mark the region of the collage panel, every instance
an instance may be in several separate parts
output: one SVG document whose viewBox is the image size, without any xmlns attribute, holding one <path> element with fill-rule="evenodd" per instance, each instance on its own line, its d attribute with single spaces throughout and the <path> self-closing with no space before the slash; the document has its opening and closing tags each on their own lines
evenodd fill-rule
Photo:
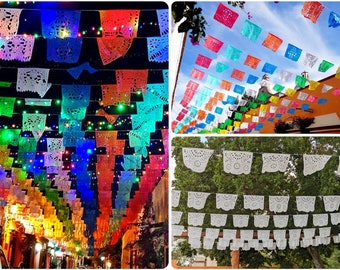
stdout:
<svg viewBox="0 0 340 270">
<path fill-rule="evenodd" d="M 169 8 L 165 1 L 0 1 L 0 269 L 16 268 L 35 269 L 83 269 L 87 268 L 120 269 L 152 268 L 165 269 L 169 261 L 168 235 L 169 227 L 168 139 L 169 23 Z"/>
</svg>

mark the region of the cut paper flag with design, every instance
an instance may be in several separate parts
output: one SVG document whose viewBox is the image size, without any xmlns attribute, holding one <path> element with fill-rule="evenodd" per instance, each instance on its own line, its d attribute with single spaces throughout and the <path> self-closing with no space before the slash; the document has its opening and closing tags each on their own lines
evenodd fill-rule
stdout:
<svg viewBox="0 0 340 270">
<path fill-rule="evenodd" d="M 256 41 L 261 33 L 262 29 L 262 28 L 248 20 L 245 20 L 245 21 L 242 28 L 241 33 L 244 36 L 248 38 L 252 41 Z"/>
<path fill-rule="evenodd" d="M 332 212 L 337 211 L 339 210 L 340 202 L 340 195 L 329 195 L 327 196 L 323 196 L 324 208 L 326 212 Z"/>
<path fill-rule="evenodd" d="M 22 117 L 22 131 L 31 131 L 35 138 L 37 142 L 38 141 L 42 135 L 45 129 L 46 121 L 46 115 L 44 114 L 36 114 L 25 113 Z"/>
<path fill-rule="evenodd" d="M 196 59 L 195 64 L 199 65 L 200 66 L 205 68 L 209 68 L 210 65 L 212 61 L 212 59 L 208 57 L 201 54 L 198 54 L 197 58 Z"/>
<path fill-rule="evenodd" d="M 239 15 L 239 14 L 230 9 L 221 3 L 220 3 L 215 13 L 213 18 L 224 25 L 229 28 L 232 28 L 237 19 Z"/>
<path fill-rule="evenodd" d="M 255 57 L 251 55 L 247 55 L 246 59 L 244 63 L 244 65 L 246 65 L 253 69 L 256 69 L 261 60 L 260 59 Z"/>
<path fill-rule="evenodd" d="M 229 194 L 217 193 L 216 196 L 216 209 L 222 209 L 226 211 L 228 211 L 234 209 L 238 195 L 234 194 Z"/>
<path fill-rule="evenodd" d="M 247 227 L 248 225 L 249 219 L 249 215 L 233 215 L 233 226 L 236 227 Z"/>
<path fill-rule="evenodd" d="M 254 215 L 254 226 L 260 228 L 264 228 L 268 227 L 270 216 L 268 215 L 262 215 L 256 214 L 258 215 Z"/>
<path fill-rule="evenodd" d="M 172 216 L 171 217 L 171 224 L 179 224 L 181 220 L 183 213 L 184 212 L 178 211 L 171 211 Z"/>
<path fill-rule="evenodd" d="M 226 173 L 230 173 L 238 175 L 241 174 L 249 174 L 251 170 L 253 156 L 253 152 L 232 151 L 223 151 L 223 156 L 224 170 Z"/>
<path fill-rule="evenodd" d="M 103 37 L 115 37 L 134 38 L 137 36 L 138 26 L 139 20 L 140 10 L 100 10 L 100 17 L 102 29 L 102 33 Z"/>
<path fill-rule="evenodd" d="M 264 196 L 258 195 L 243 195 L 244 203 L 244 207 L 245 209 L 256 210 L 258 209 L 263 210 L 264 206 Z"/>
<path fill-rule="evenodd" d="M 62 85 L 62 99 L 61 114 L 61 118 L 65 119 L 69 119 L 82 120 L 85 118 L 86 111 L 89 104 L 91 87 L 90 85 Z"/>
<path fill-rule="evenodd" d="M 225 225 L 227 220 L 227 216 L 229 215 L 225 214 L 210 214 L 210 222 L 211 226 L 220 227 L 226 226 Z"/>
<path fill-rule="evenodd" d="M 210 50 L 216 53 L 220 50 L 224 43 L 216 38 L 212 36 L 208 35 L 204 43 L 204 47 L 208 48 Z"/>
<path fill-rule="evenodd" d="M 168 10 L 166 9 L 159 9 L 155 12 L 157 12 L 157 16 L 160 33 L 161 36 L 167 36 L 169 32 L 169 21 Z"/>
<path fill-rule="evenodd" d="M 77 63 L 81 52 L 82 44 L 82 38 L 77 37 L 79 38 L 67 38 L 61 39 L 59 38 L 47 39 L 47 60 L 49 61 L 53 61 L 57 63 Z"/>
<path fill-rule="evenodd" d="M 102 100 L 100 103 L 101 105 L 106 106 L 115 105 L 120 103 L 129 104 L 130 104 L 130 92 L 127 88 L 124 92 L 124 89 L 120 89 L 122 90 L 120 91 L 117 90 L 117 85 L 115 84 L 110 84 L 106 85 L 101 85 L 102 95 Z"/>
<path fill-rule="evenodd" d="M 79 24 L 81 12 L 76 10 L 45 10 L 41 12 L 42 34 L 44 38 L 77 38 L 79 28 Z"/>
<path fill-rule="evenodd" d="M 5 60 L 18 60 L 24 62 L 29 62 L 31 59 L 35 40 L 34 36 L 28 35 L 17 35 L 13 36 L 8 37 L 10 38 L 2 39 L 0 41 L 0 59 Z"/>
<path fill-rule="evenodd" d="M 168 41 L 168 37 L 147 37 L 148 60 L 151 62 L 163 63 L 167 61 L 168 61 L 168 54 L 169 48 Z"/>
<path fill-rule="evenodd" d="M 16 90 L 19 92 L 33 92 L 38 93 L 40 97 L 43 97 L 53 84 L 49 83 L 48 84 L 49 70 L 50 69 L 36 68 L 18 68 L 17 77 L 17 81 Z"/>
<path fill-rule="evenodd" d="M 335 28 L 339 26 L 340 24 L 340 16 L 334 12 L 332 12 L 334 11 L 330 12 L 328 22 L 328 26 L 331 27 Z"/>
<path fill-rule="evenodd" d="M 320 2 L 314 1 L 316 2 L 307 1 L 305 3 L 304 1 L 303 9 L 302 7 L 301 13 L 305 18 L 310 19 L 314 24 L 317 21 L 320 15 L 324 9 L 325 8 Z"/>
<path fill-rule="evenodd" d="M 302 49 L 299 48 L 291 44 L 288 44 L 287 47 L 285 54 L 285 57 L 291 60 L 296 62 L 299 59 L 302 52 Z"/>
<path fill-rule="evenodd" d="M 296 202 L 297 210 L 301 212 L 314 212 L 315 207 L 315 203 L 316 197 L 314 196 L 296 196 Z"/>
<path fill-rule="evenodd" d="M 305 65 L 311 68 L 314 66 L 318 59 L 319 58 L 309 53 L 306 53 L 304 61 L 304 65 Z"/>
<path fill-rule="evenodd" d="M 227 49 L 225 53 L 225 57 L 229 59 L 234 61 L 238 61 L 242 54 L 242 51 L 230 45 L 227 48 Z"/>
<path fill-rule="evenodd" d="M 210 193 L 202 192 L 188 192 L 188 195 L 187 206 L 194 209 L 199 210 L 203 209 L 206 203 L 206 201 Z"/>
<path fill-rule="evenodd" d="M 195 172 L 201 173 L 205 170 L 209 160 L 214 151 L 209 149 L 195 148 L 189 148 L 183 147 L 182 149 L 183 161 L 185 166 Z"/>
<path fill-rule="evenodd" d="M 179 190 L 171 190 L 171 198 L 172 198 L 171 202 L 171 206 L 174 207 L 178 207 L 181 195 L 181 191 Z"/>
<path fill-rule="evenodd" d="M 303 160 L 304 166 L 303 173 L 305 176 L 308 175 L 312 174 L 323 169 L 328 161 L 331 157 L 331 155 L 314 155 L 304 154 L 303 156 Z"/>
<path fill-rule="evenodd" d="M 12 117 L 14 108 L 14 105 L 16 98 L 12 97 L 0 97 L 0 116 Z"/>
<path fill-rule="evenodd" d="M 118 37 L 110 38 L 112 37 L 106 38 L 102 37 L 104 38 L 97 38 L 97 43 L 99 52 L 103 65 L 108 65 L 108 64 L 125 55 L 130 48 L 132 44 L 133 40 L 133 38 Z"/>
<path fill-rule="evenodd" d="M 289 215 L 273 215 L 274 226 L 277 228 L 283 228 L 287 227 Z"/>
<path fill-rule="evenodd" d="M 268 33 L 267 37 L 265 39 L 262 44 L 265 48 L 266 47 L 274 52 L 276 52 L 281 45 L 283 41 L 282 39 L 271 33 Z"/>
<path fill-rule="evenodd" d="M 188 225 L 197 226 L 201 226 L 203 225 L 203 221 L 205 216 L 205 213 L 200 213 L 188 212 Z"/>
<path fill-rule="evenodd" d="M 286 212 L 288 208 L 289 196 L 269 196 L 269 207 L 270 211 L 277 212 L 277 213 L 282 212 Z"/>
<path fill-rule="evenodd" d="M 286 168 L 287 168 L 290 156 L 289 154 L 279 154 L 263 153 L 262 156 L 263 163 L 262 168 L 262 173 L 267 172 L 276 172 L 278 171 L 285 172 Z"/>
<path fill-rule="evenodd" d="M 334 66 L 334 64 L 325 60 L 323 60 L 320 64 L 318 70 L 320 72 L 326 72 L 326 71 Z"/>
<path fill-rule="evenodd" d="M 19 25 L 19 21 L 22 10 L 23 9 L 5 8 L 0 8 L 0 36 L 15 36 L 17 33 Z"/>
<path fill-rule="evenodd" d="M 134 70 L 130 69 L 132 70 L 116 70 L 116 78 L 117 90 L 120 91 L 129 90 L 131 94 L 132 93 L 140 92 L 145 93 L 147 88 L 148 74 L 149 70 L 145 69 L 139 70 Z"/>
</svg>

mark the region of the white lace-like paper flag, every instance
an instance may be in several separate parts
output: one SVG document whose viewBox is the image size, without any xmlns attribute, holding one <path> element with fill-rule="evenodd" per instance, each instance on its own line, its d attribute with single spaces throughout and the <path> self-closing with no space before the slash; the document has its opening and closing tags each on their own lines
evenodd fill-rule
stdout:
<svg viewBox="0 0 340 270">
<path fill-rule="evenodd" d="M 330 195 L 328 196 L 323 196 L 324 207 L 326 212 L 331 212 L 338 211 L 340 203 L 340 196 L 338 195 Z"/>
<path fill-rule="evenodd" d="M 210 214 L 210 222 L 211 226 L 220 227 L 221 227 L 225 226 L 227 219 L 227 214 Z"/>
<path fill-rule="evenodd" d="M 296 214 L 298 215 L 293 215 L 294 226 L 297 227 L 305 227 L 307 226 L 308 218 L 308 214 Z"/>
<path fill-rule="evenodd" d="M 171 215 L 172 213 L 171 220 L 172 224 L 176 224 L 180 223 L 182 216 L 183 212 L 181 211 L 172 211 Z"/>
<path fill-rule="evenodd" d="M 268 215 L 254 215 L 254 226 L 259 228 L 263 228 L 268 227 L 269 221 L 270 216 Z"/>
<path fill-rule="evenodd" d="M 244 208 L 247 209 L 253 210 L 260 209 L 262 210 L 264 207 L 264 196 L 258 195 L 244 195 Z"/>
<path fill-rule="evenodd" d="M 338 225 L 340 222 L 340 213 L 330 213 L 331 221 L 332 225 Z"/>
<path fill-rule="evenodd" d="M 184 229 L 184 226 L 182 225 L 172 225 L 171 227 L 172 231 L 172 235 L 175 236 L 179 236 L 183 233 Z"/>
<path fill-rule="evenodd" d="M 267 153 L 263 153 L 262 156 L 263 164 L 262 169 L 262 173 L 267 172 L 276 172 L 278 171 L 285 172 L 288 165 L 289 160 L 290 156 L 289 154 L 277 154 Z"/>
<path fill-rule="evenodd" d="M 269 196 L 269 210 L 275 212 L 279 213 L 280 212 L 286 212 L 288 208 L 289 196 Z"/>
<path fill-rule="evenodd" d="M 224 250 L 229 246 L 230 242 L 231 241 L 223 238 L 219 238 L 217 242 L 217 250 Z M 339 238 L 340 240 L 340 237 Z"/>
<path fill-rule="evenodd" d="M 205 170 L 209 160 L 214 151 L 214 150 L 205 149 L 199 148 L 184 148 L 186 147 L 182 148 L 183 161 L 185 166 L 195 172 L 201 173 Z"/>
<path fill-rule="evenodd" d="M 49 69 L 37 68 L 18 68 L 16 90 L 19 92 L 33 92 L 38 93 L 40 97 L 43 97 L 52 85 L 51 83 L 48 83 Z"/>
<path fill-rule="evenodd" d="M 204 237 L 203 242 L 203 249 L 210 250 L 213 248 L 214 242 L 215 240 L 210 238 Z"/>
<path fill-rule="evenodd" d="M 268 240 L 270 237 L 270 230 L 258 230 L 257 233 L 257 238 L 260 240 L 265 241 L 263 240 Z"/>
<path fill-rule="evenodd" d="M 327 226 L 328 222 L 328 214 L 324 213 L 325 214 L 313 214 L 313 222 L 314 226 L 320 226 L 318 227 Z"/>
<path fill-rule="evenodd" d="M 196 227 L 188 226 L 188 237 L 191 238 L 201 238 L 202 230 L 202 228 L 200 227 Z"/>
<path fill-rule="evenodd" d="M 205 238 L 213 239 L 213 240 L 217 239 L 219 235 L 220 229 L 214 228 L 206 228 L 205 233 Z"/>
<path fill-rule="evenodd" d="M 315 228 L 305 228 L 303 229 L 304 237 L 305 239 L 309 239 L 314 237 L 315 235 Z"/>
<path fill-rule="evenodd" d="M 283 228 L 287 227 L 289 215 L 275 215 L 273 216 L 274 226 L 278 228 Z"/>
<path fill-rule="evenodd" d="M 240 237 L 241 239 L 249 241 L 249 240 L 253 239 L 253 237 L 254 231 L 252 230 L 240 230 Z"/>
<path fill-rule="evenodd" d="M 171 197 L 172 207 L 178 207 L 180 198 L 181 192 L 180 190 L 172 190 L 171 193 Z"/>
<path fill-rule="evenodd" d="M 292 239 L 300 239 L 301 233 L 301 229 L 289 229 L 289 238 Z"/>
<path fill-rule="evenodd" d="M 304 165 L 303 174 L 305 175 L 309 175 L 314 173 L 323 169 L 328 161 L 330 159 L 331 155 L 313 155 L 305 154 L 303 155 Z"/>
<path fill-rule="evenodd" d="M 286 239 L 286 230 L 273 230 L 273 236 L 275 240 L 281 240 Z"/>
<path fill-rule="evenodd" d="M 189 237 L 188 241 L 191 247 L 191 248 L 196 249 L 201 248 L 201 239 L 199 238 L 194 238 L 190 237 L 192 238 Z"/>
<path fill-rule="evenodd" d="M 249 219 L 249 215 L 233 215 L 233 223 L 234 227 L 247 227 L 248 225 Z"/>
<path fill-rule="evenodd" d="M 235 238 L 236 238 L 236 234 L 237 230 L 233 229 L 223 229 L 223 239 L 230 240 L 231 240 Z"/>
<path fill-rule="evenodd" d="M 204 220 L 205 214 L 203 213 L 199 213 L 189 212 L 188 215 L 188 225 L 195 226 L 202 226 Z"/>
<path fill-rule="evenodd" d="M 314 212 L 315 205 L 315 201 L 316 197 L 314 196 L 297 196 L 296 198 L 297 210 L 303 212 Z"/>
<path fill-rule="evenodd" d="M 210 194 L 211 193 L 199 192 L 188 192 L 188 197 L 187 206 L 190 207 L 194 208 L 198 210 L 203 209 L 205 205 L 207 198 Z"/>
<path fill-rule="evenodd" d="M 251 170 L 252 161 L 253 157 L 253 153 L 252 152 L 232 151 L 223 151 L 223 154 L 224 170 L 226 173 L 230 173 L 238 175 L 243 174 L 249 174 Z"/>
<path fill-rule="evenodd" d="M 222 209 L 226 211 L 233 209 L 234 209 L 236 202 L 238 196 L 235 194 L 227 194 L 217 193 L 216 196 L 216 208 L 218 209 Z"/>
</svg>

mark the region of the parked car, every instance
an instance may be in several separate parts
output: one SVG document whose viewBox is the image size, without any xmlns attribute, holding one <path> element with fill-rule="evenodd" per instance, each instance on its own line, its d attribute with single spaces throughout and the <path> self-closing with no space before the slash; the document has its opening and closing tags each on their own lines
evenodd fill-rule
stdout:
<svg viewBox="0 0 340 270">
<path fill-rule="evenodd" d="M 0 269 L 8 269 L 10 268 L 8 262 L 7 258 L 1 246 L 0 247 Z"/>
</svg>

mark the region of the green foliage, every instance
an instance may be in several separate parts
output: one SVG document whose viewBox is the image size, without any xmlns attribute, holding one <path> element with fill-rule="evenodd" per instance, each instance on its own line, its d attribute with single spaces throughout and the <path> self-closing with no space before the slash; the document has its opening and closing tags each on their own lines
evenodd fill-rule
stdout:
<svg viewBox="0 0 340 270">
<path fill-rule="evenodd" d="M 197 254 L 197 251 L 193 249 L 191 249 L 191 247 L 187 240 L 184 240 L 180 242 L 173 248 L 172 253 L 172 259 L 176 260 L 178 266 L 182 266 L 188 264 L 189 264 L 193 261 L 193 257 Z"/>
<path fill-rule="evenodd" d="M 205 138 L 195 137 L 175 137 L 171 143 L 174 147 L 173 156 L 176 160 L 175 179 L 172 183 L 174 189 L 182 191 L 179 207 L 172 209 L 183 213 L 181 225 L 187 226 L 186 213 L 194 210 L 187 207 L 187 191 L 208 192 L 212 194 L 217 193 L 265 195 L 287 195 L 291 196 L 287 214 L 292 215 L 297 213 L 294 197 L 305 195 L 315 196 L 324 195 L 340 194 L 340 184 L 339 177 L 334 172 L 339 165 L 340 138 L 335 137 L 223 137 L 214 136 Z M 300 268 L 315 268 L 311 255 L 306 248 L 287 249 L 271 251 L 265 249 L 260 251 L 250 250 L 241 252 L 240 261 L 242 267 L 253 268 L 263 267 Z M 223 169 L 223 150 L 254 152 L 251 174 L 247 175 L 236 175 L 225 173 Z M 214 150 L 214 154 L 212 155 L 204 172 L 196 173 L 185 167 L 182 158 L 182 147 L 204 148 Z M 292 155 L 286 172 L 262 173 L 262 153 L 283 153 Z M 324 169 L 307 176 L 303 175 L 303 154 L 309 154 L 332 155 Z M 340 256 L 337 245 L 332 244 L 325 246 L 320 246 L 316 248 L 326 266 L 338 266 L 336 259 Z M 216 259 L 219 265 L 231 265 L 229 249 L 221 251 L 216 249 L 216 244 L 212 250 L 199 250 L 199 252 Z M 204 213 L 226 213 L 216 208 L 215 196 L 209 196 L 204 209 L 198 211 Z M 253 210 L 243 209 L 243 197 L 239 196 L 234 210 L 228 211 L 228 214 L 254 214 Z M 323 199 L 317 196 L 315 213 L 323 212 Z M 232 219 L 228 217 L 226 226 L 220 229 L 233 229 Z M 210 227 L 208 214 L 204 221 L 202 228 Z M 338 227 L 332 227 L 332 234 L 336 234 L 340 231 Z M 290 219 L 287 229 L 295 228 Z M 269 207 L 265 203 L 265 211 L 270 214 Z M 247 229 L 257 229 L 250 223 Z M 270 223 L 268 229 L 274 229 L 274 225 Z M 258 210 L 256 214 L 260 214 L 262 210 Z M 313 226 L 310 221 L 309 226 Z"/>
</svg>

